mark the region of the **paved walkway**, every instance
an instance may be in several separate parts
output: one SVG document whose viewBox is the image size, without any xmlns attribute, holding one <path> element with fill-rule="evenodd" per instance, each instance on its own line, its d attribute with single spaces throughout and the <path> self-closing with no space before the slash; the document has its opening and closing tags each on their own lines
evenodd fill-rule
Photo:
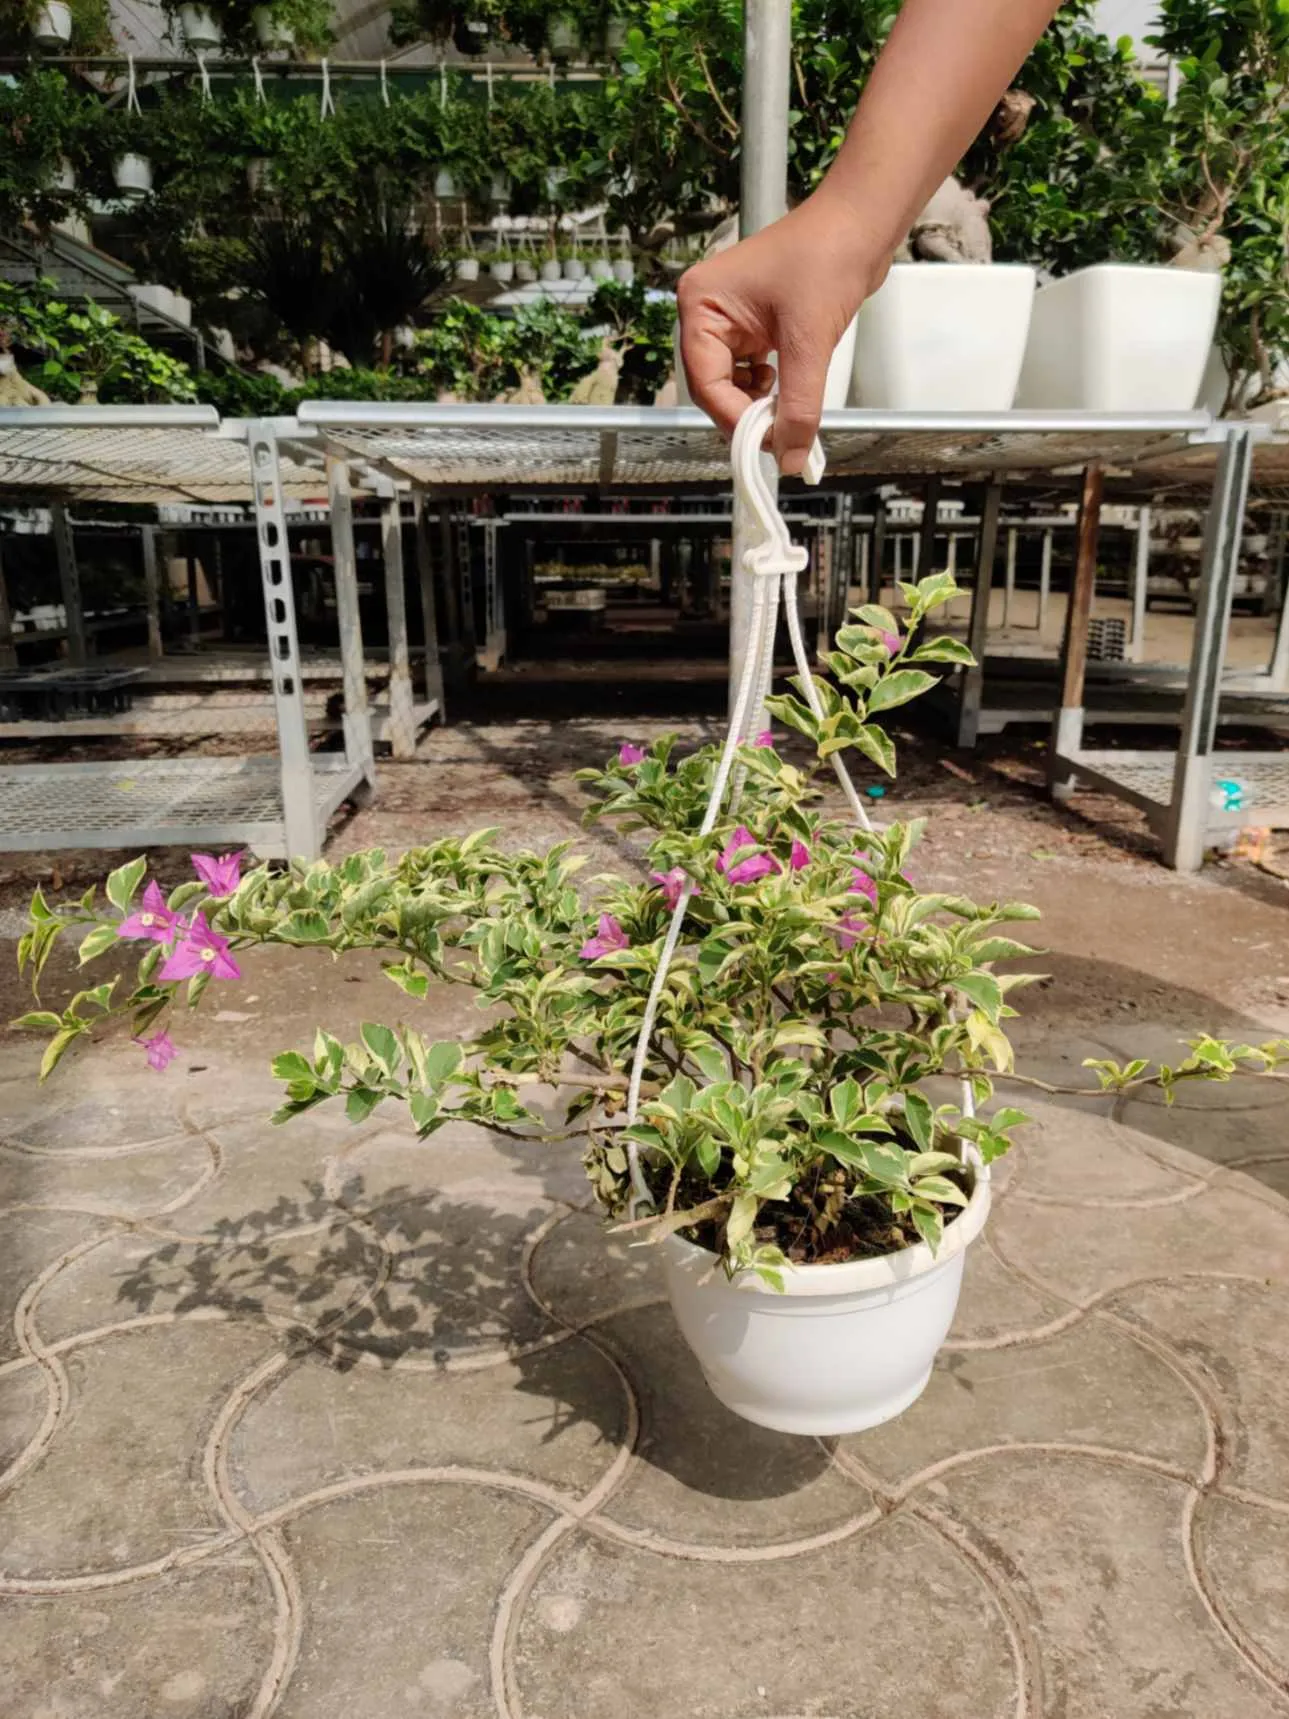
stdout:
<svg viewBox="0 0 1289 1719">
<path fill-rule="evenodd" d="M 1028 1145 L 1001 1169 L 996 1214 L 971 1260 L 959 1318 L 925 1397 L 896 1424 L 827 1446 L 746 1426 L 714 1403 L 676 1334 L 649 1260 L 604 1239 L 571 1156 L 527 1154 L 465 1132 L 420 1147 L 379 1113 L 359 1132 L 321 1113 L 277 1131 L 262 1120 L 271 1089 L 241 1037 L 193 1022 L 186 1054 L 163 1079 L 141 1074 L 135 1047 L 111 1047 L 38 1096 L 26 1044 L 0 1051 L 0 1284 L 7 1302 L 0 1363 L 0 1702 L 5 1719 L 385 1719 L 404 1714 L 476 1719 L 1038 1719 L 1268 1719 L 1289 1714 L 1289 1201 L 1289 1134 L 1282 1091 L 1268 1086 L 1187 1094 L 1178 1107 L 1044 1108 Z"/>
</svg>

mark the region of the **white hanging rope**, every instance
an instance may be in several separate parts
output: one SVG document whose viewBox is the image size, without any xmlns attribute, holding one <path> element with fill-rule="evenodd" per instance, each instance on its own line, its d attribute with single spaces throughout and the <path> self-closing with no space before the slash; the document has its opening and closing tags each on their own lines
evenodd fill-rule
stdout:
<svg viewBox="0 0 1289 1719">
<path fill-rule="evenodd" d="M 211 82 L 204 52 L 199 52 L 195 55 L 197 64 L 201 86 L 201 105 L 209 104 L 212 98 Z"/>
<path fill-rule="evenodd" d="M 387 109 L 391 104 L 386 72 L 386 61 L 382 59 L 379 66 L 379 84 L 382 103 Z"/>
<path fill-rule="evenodd" d="M 322 82 L 319 117 L 322 121 L 335 115 L 335 105 L 332 93 L 331 86 L 329 63 L 327 57 L 320 60 L 320 67 Z"/>
<path fill-rule="evenodd" d="M 267 106 L 267 100 L 263 77 L 258 57 L 253 57 L 251 63 L 254 81 L 255 99 L 258 104 Z"/>
<path fill-rule="evenodd" d="M 445 108 L 448 102 L 448 91 L 447 68 L 445 62 L 440 62 L 439 70 L 440 76 L 440 108 Z"/>
<path fill-rule="evenodd" d="M 494 75 L 492 61 L 487 61 L 485 67 L 487 105 L 491 109 L 494 104 Z"/>
<path fill-rule="evenodd" d="M 809 709 L 820 720 L 825 715 L 807 657 L 798 608 L 798 575 L 808 566 L 808 551 L 794 543 L 761 468 L 761 449 L 774 412 L 774 399 L 765 397 L 746 408 L 735 430 L 731 453 L 735 491 L 752 523 L 741 563 L 732 573 L 753 578 L 752 604 L 746 653 L 722 752 L 699 832 L 708 837 L 719 818 L 741 746 L 752 738 L 749 730 L 770 691 L 779 602 L 784 602 L 795 665 Z M 637 1121 L 644 1071 L 661 998 L 694 890 L 693 883 L 687 880 L 676 903 L 646 1002 L 632 1061 L 626 1111 L 628 1126 Z M 641 1168 L 638 1142 L 627 1140 L 627 1156 L 633 1195 L 629 1208 L 632 1218 L 655 1204 Z M 833 767 L 848 804 L 861 830 L 872 831 L 872 822 L 839 755 L 833 754 Z M 816 485 L 823 475 L 824 456 L 817 440 L 807 460 L 805 481 Z M 973 1142 L 963 1142 L 964 1158 L 975 1165 L 978 1177 L 990 1175 Z M 974 1116 L 974 1098 L 968 1078 L 962 1081 L 963 1115 Z M 737 806 L 742 784 L 740 770 L 731 789 L 731 811 Z"/>
<path fill-rule="evenodd" d="M 127 58 L 127 74 L 126 111 L 138 115 L 142 113 L 137 93 L 137 84 L 134 57 L 131 53 Z"/>
</svg>

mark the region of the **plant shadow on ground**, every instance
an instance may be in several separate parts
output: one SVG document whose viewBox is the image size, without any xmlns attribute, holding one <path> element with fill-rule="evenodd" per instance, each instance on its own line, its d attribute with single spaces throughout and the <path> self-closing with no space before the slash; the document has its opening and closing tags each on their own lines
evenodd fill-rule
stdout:
<svg viewBox="0 0 1289 1719">
<path fill-rule="evenodd" d="M 490 1352 L 504 1352 L 516 1388 L 538 1403 L 544 1444 L 577 1423 L 593 1426 L 604 1445 L 617 1448 L 628 1431 L 623 1386 L 602 1354 L 606 1349 L 627 1375 L 642 1415 L 637 1450 L 642 1460 L 691 1492 L 738 1501 L 774 1499 L 798 1491 L 827 1470 L 829 1457 L 815 1441 L 775 1434 L 735 1418 L 712 1397 L 675 1327 L 651 1264 L 605 1245 L 597 1217 L 571 1208 L 533 1260 L 532 1232 L 557 1207 L 538 1195 L 526 1210 L 509 1187 L 496 1206 L 444 1189 L 403 1184 L 374 1189 L 353 1173 L 330 1193 L 313 1181 L 258 1208 L 213 1224 L 207 1239 L 160 1244 L 122 1275 L 117 1298 L 141 1314 L 217 1312 L 255 1323 L 296 1362 L 336 1368 L 409 1369 L 426 1382 L 426 1415 L 434 1414 L 433 1380 Z M 558 1312 L 555 1318 L 523 1287 L 530 1268 Z M 538 1151 L 516 1151 L 538 1172 Z M 589 1336 L 567 1334 L 585 1320 Z"/>
</svg>

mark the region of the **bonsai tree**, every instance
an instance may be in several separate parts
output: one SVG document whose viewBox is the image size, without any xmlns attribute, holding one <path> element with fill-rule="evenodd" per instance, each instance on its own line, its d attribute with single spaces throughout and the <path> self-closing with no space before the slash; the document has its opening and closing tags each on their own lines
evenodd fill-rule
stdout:
<svg viewBox="0 0 1289 1719">
<path fill-rule="evenodd" d="M 59 297 L 52 281 L 42 280 L 27 288 L 0 281 L 0 327 L 6 343 L 39 355 L 40 362 L 29 369 L 28 380 L 55 399 L 75 403 L 104 399 L 119 403 L 175 402 L 195 399 L 192 374 L 185 364 L 151 345 L 94 300 L 70 300 Z"/>
<path fill-rule="evenodd" d="M 335 236 L 335 265 L 338 276 L 338 300 L 330 331 L 333 341 L 357 364 L 369 363 L 378 341 L 380 367 L 390 367 L 394 329 L 412 321 L 449 277 L 450 266 L 435 240 L 416 218 L 410 206 L 378 191 L 359 213 L 337 228 Z"/>
<path fill-rule="evenodd" d="M 241 871 L 237 856 L 194 855 L 195 877 L 165 896 L 140 856 L 74 902 L 52 905 L 37 891 L 18 959 L 37 985 L 59 938 L 76 936 L 82 967 L 141 954 L 134 980 L 88 984 L 59 1009 L 42 1002 L 15 1024 L 48 1037 L 42 1078 L 72 1049 L 116 1024 L 131 1032 L 149 1066 L 161 1070 L 175 1053 L 184 1011 L 241 978 L 243 961 L 257 945 L 378 950 L 401 1003 L 393 1023 L 368 1022 L 351 1044 L 320 1027 L 312 1046 L 283 1051 L 272 1065 L 284 1088 L 280 1123 L 337 1103 L 355 1123 L 394 1103 L 423 1140 L 459 1119 L 535 1145 L 546 1137 L 582 1139 L 588 1176 L 606 1213 L 645 1238 L 680 1230 L 736 1272 L 750 1267 L 775 1284 L 784 1265 L 863 1258 L 923 1243 L 933 1251 L 967 1204 L 973 1176 L 963 1142 L 986 1164 L 1005 1150 L 1026 1117 L 1012 1106 L 990 1109 L 996 1081 L 1014 1077 L 1007 1025 L 1027 976 L 996 968 L 1032 953 L 1009 929 L 1036 917 L 1028 906 L 919 889 L 907 869 L 922 826 L 914 820 L 863 833 L 822 808 L 819 777 L 847 749 L 890 774 L 895 747 L 878 719 L 934 684 L 933 667 L 968 660 L 958 641 L 927 636 L 925 620 L 955 592 L 943 573 L 905 588 L 906 616 L 866 606 L 838 633 L 829 680 L 814 682 L 821 716 L 795 690 L 769 701 L 774 717 L 807 740 L 810 764 L 791 763 L 767 731 L 737 749 L 743 796 L 708 835 L 700 828 L 719 758 L 713 746 L 682 756 L 671 739 L 645 747 L 626 741 L 605 769 L 582 773 L 594 818 L 644 836 L 640 874 L 579 882 L 583 861 L 566 842 L 543 854 L 503 848 L 493 831 L 437 840 L 397 857 L 376 849 L 339 860 Z M 1099 1087 L 1123 1090 L 1281 1067 L 1289 1058 L 1289 1041 L 1231 1046 L 1199 1036 L 1176 1066 L 1093 1064 Z M 487 1013 L 487 1024 L 462 1041 L 430 1042 L 416 1025 L 417 1005 L 438 982 L 468 986 Z M 628 1113 L 629 1072 L 674 908 L 684 901 L 683 923 L 642 1062 L 639 1113 Z M 932 1084 L 946 1074 L 966 1082 L 981 1114 L 969 1115 Z M 534 1094 L 556 1087 L 563 1114 L 550 1121 Z"/>
</svg>

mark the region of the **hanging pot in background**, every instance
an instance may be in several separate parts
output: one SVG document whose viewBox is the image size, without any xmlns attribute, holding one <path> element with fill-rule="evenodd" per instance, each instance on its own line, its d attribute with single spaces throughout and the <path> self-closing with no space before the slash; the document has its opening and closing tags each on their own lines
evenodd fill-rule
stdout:
<svg viewBox="0 0 1289 1719">
<path fill-rule="evenodd" d="M 268 6 L 257 6 L 252 13 L 252 20 L 260 46 L 266 51 L 291 49 L 295 44 L 294 33 L 290 26 L 275 19 L 272 8 Z"/>
<path fill-rule="evenodd" d="M 568 13 L 559 13 L 552 17 L 548 25 L 548 45 L 553 60 L 566 62 L 575 58 L 581 46 L 581 36 L 577 19 Z"/>
<path fill-rule="evenodd" d="M 44 188 L 50 192 L 70 193 L 76 189 L 77 181 L 75 167 L 65 158 L 60 158 L 59 162 L 46 179 Z"/>
<path fill-rule="evenodd" d="M 447 201 L 456 199 L 458 195 L 458 189 L 454 176 L 448 168 L 440 168 L 435 175 L 433 196 L 439 201 Z"/>
<path fill-rule="evenodd" d="M 220 46 L 222 39 L 221 30 L 209 8 L 201 5 L 188 4 L 180 7 L 179 14 L 181 31 L 186 47 L 194 53 L 202 53 L 215 50 Z"/>
<path fill-rule="evenodd" d="M 42 48 L 55 50 L 70 44 L 73 28 L 73 19 L 70 7 L 61 0 L 47 0 L 37 10 L 32 21 L 31 32 L 35 44 Z"/>
<path fill-rule="evenodd" d="M 555 257 L 547 257 L 542 260 L 539 269 L 540 279 L 548 283 L 559 282 L 563 277 L 563 271 L 561 261 Z"/>
<path fill-rule="evenodd" d="M 519 257 L 515 263 L 515 278 L 518 283 L 530 284 L 536 281 L 538 277 L 537 267 L 531 259 L 524 257 Z"/>
<path fill-rule="evenodd" d="M 150 193 L 153 187 L 153 169 L 149 158 L 136 153 L 128 152 L 118 157 L 113 164 L 113 180 L 118 190 L 127 197 L 141 197 Z"/>
<path fill-rule="evenodd" d="M 581 281 L 586 277 L 587 265 L 581 257 L 570 256 L 563 259 L 562 266 L 563 278 L 572 281 Z"/>
<path fill-rule="evenodd" d="M 512 182 L 510 176 L 502 170 L 491 174 L 489 194 L 491 203 L 496 207 L 508 207 L 512 194 Z"/>
<path fill-rule="evenodd" d="M 502 284 L 507 284 L 513 281 L 515 273 L 515 264 L 513 259 L 509 257 L 495 257 L 489 260 L 488 268 L 491 278 Z"/>
<path fill-rule="evenodd" d="M 606 257 L 599 256 L 594 258 L 589 265 L 589 273 L 591 278 L 599 283 L 615 279 L 615 269 L 613 263 Z"/>
<path fill-rule="evenodd" d="M 468 255 L 457 258 L 455 265 L 455 275 L 458 280 L 469 282 L 476 281 L 479 276 L 479 260 L 477 256 Z"/>
<path fill-rule="evenodd" d="M 615 260 L 612 264 L 612 275 L 619 283 L 630 285 L 635 280 L 635 269 L 633 260 L 629 257 L 622 257 Z"/>
</svg>

